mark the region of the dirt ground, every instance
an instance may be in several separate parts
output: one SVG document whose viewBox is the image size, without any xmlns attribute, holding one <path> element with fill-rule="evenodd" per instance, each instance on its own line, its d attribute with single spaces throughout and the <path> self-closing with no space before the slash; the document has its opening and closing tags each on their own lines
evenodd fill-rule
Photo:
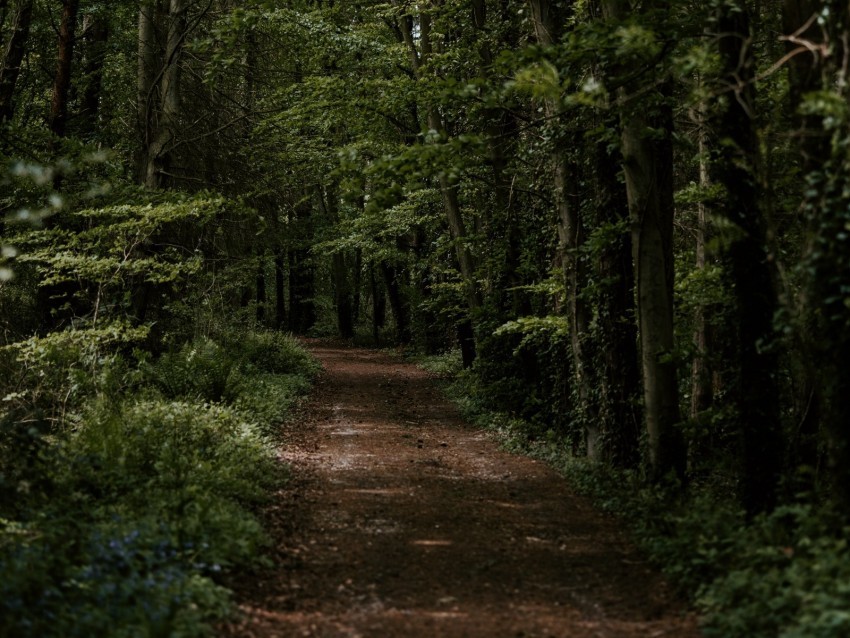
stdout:
<svg viewBox="0 0 850 638">
<path fill-rule="evenodd" d="M 465 424 L 424 372 L 415 366 L 374 351 L 319 344 L 310 347 L 326 369 L 306 407 L 286 428 L 286 444 L 281 454 L 293 469 L 293 479 L 266 513 L 275 536 L 274 567 L 240 577 L 232 584 L 243 618 L 221 629 L 222 636 L 257 637 L 524 637 L 697 637 L 696 621 L 624 537 L 617 522 L 594 511 L 586 500 L 574 494 L 561 477 L 540 462 L 501 451 L 488 434 Z"/>
</svg>

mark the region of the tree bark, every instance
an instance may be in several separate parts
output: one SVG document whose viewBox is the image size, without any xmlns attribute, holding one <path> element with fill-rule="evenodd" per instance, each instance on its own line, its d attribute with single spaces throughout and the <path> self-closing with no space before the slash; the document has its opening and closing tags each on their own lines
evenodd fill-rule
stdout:
<svg viewBox="0 0 850 638">
<path fill-rule="evenodd" d="M 14 112 L 14 95 L 29 36 L 32 20 L 33 0 L 24 0 L 13 16 L 11 34 L 8 45 L 5 49 L 2 66 L 0 70 L 0 124 L 7 121 L 11 120 Z"/>
<path fill-rule="evenodd" d="M 492 301 L 487 305 L 498 310 L 503 315 L 508 310 L 513 318 L 530 311 L 520 289 L 521 281 L 518 275 L 521 239 L 515 210 L 514 199 L 511 195 L 511 181 L 507 172 L 508 164 L 506 152 L 518 137 L 518 128 L 514 117 L 501 108 L 485 108 L 482 112 L 489 153 L 489 161 L 493 184 L 492 204 L 485 200 L 479 208 L 482 212 L 488 243 L 504 242 L 498 249 L 504 257 L 500 264 L 502 270 L 494 277 L 488 277 L 490 284 L 486 292 Z M 471 0 L 472 23 L 478 35 L 479 74 L 487 82 L 495 82 L 492 68 L 494 56 L 489 39 L 487 4 L 485 0 Z M 502 44 L 508 48 L 517 48 L 519 39 L 510 38 Z"/>
<path fill-rule="evenodd" d="M 160 87 L 160 110 L 155 135 L 148 149 L 145 185 L 151 189 L 168 187 L 173 180 L 170 174 L 172 155 L 170 148 L 178 133 L 178 128 L 181 111 L 181 56 L 187 31 L 187 0 L 170 0 L 167 40 Z"/>
<path fill-rule="evenodd" d="M 565 279 L 567 315 L 571 338 L 572 369 L 578 401 L 578 412 L 584 425 L 587 456 L 595 461 L 603 457 L 603 435 L 596 402 L 593 398 L 594 375 L 587 350 L 588 340 L 589 310 L 581 294 L 586 281 L 586 275 L 578 258 L 578 252 L 585 240 L 580 214 L 579 167 L 568 151 L 580 143 L 576 135 L 570 139 L 558 139 L 552 154 L 555 209 L 556 207 L 559 239 L 559 256 Z M 544 47 L 552 47 L 559 41 L 564 17 L 550 0 L 530 0 L 531 11 L 537 42 Z M 544 100 L 544 113 L 549 121 L 554 121 L 562 110 L 556 99 L 548 98 Z"/>
<path fill-rule="evenodd" d="M 355 328 L 359 324 L 361 309 L 362 269 L 363 265 L 362 250 L 358 247 L 355 251 L 353 280 L 353 323 Z"/>
<path fill-rule="evenodd" d="M 258 255 L 258 265 L 256 277 L 256 318 L 257 324 L 261 326 L 265 324 L 266 320 L 267 294 L 266 288 L 265 257 L 265 253 L 261 252 Z"/>
<path fill-rule="evenodd" d="M 750 515 L 771 509 L 776 502 L 776 491 L 782 467 L 783 452 L 777 382 L 777 358 L 774 350 L 768 347 L 773 338 L 773 319 L 777 306 L 776 288 L 768 261 L 766 225 L 760 206 L 762 194 L 759 184 L 759 145 L 752 116 L 755 106 L 755 62 L 750 44 L 752 37 L 747 6 L 744 2 L 725 2 L 718 9 L 718 48 L 725 73 L 725 84 L 734 87 L 734 95 L 728 95 L 720 106 L 715 128 L 718 138 L 727 141 L 717 147 L 714 165 L 717 181 L 725 187 L 721 213 L 739 230 L 728 251 L 728 260 L 736 303 L 734 322 L 738 327 L 736 344 L 738 376 L 735 383 L 734 396 L 742 431 L 743 459 L 742 501 Z"/>
<path fill-rule="evenodd" d="M 683 479 L 685 474 L 685 444 L 679 427 L 680 417 L 676 368 L 674 360 L 673 289 L 673 150 L 672 145 L 673 119 L 670 104 L 670 81 L 661 77 L 657 89 L 645 93 L 640 103 L 627 105 L 629 93 L 642 88 L 629 81 L 620 89 L 623 167 L 632 228 L 632 243 L 637 299 L 637 312 L 643 382 L 644 409 L 648 441 L 651 479 L 658 481 L 671 474 Z M 609 20 L 622 20 L 629 16 L 631 9 L 626 0 L 603 0 L 603 12 Z M 655 10 L 662 12 L 669 9 L 667 0 L 656 0 L 644 6 L 643 11 Z M 661 132 L 655 139 L 649 139 L 647 131 Z M 644 100 L 655 101 L 650 110 Z"/>
<path fill-rule="evenodd" d="M 801 271 L 804 277 L 799 303 L 799 337 L 804 354 L 804 411 L 797 438 L 801 446 L 794 461 L 807 465 L 817 463 L 818 446 L 825 451 L 831 498 L 846 521 L 850 518 L 850 392 L 850 331 L 848 327 L 846 300 L 850 281 L 845 234 L 848 222 L 847 195 L 850 185 L 846 145 L 850 135 L 850 125 L 844 117 L 837 123 L 823 114 L 799 116 L 803 177 L 802 210 L 807 224 Z M 791 72 L 791 98 L 800 107 L 806 91 L 817 90 L 829 93 L 846 104 L 850 97 L 847 85 L 850 20 L 846 5 L 837 2 L 817 3 L 787 0 L 785 7 L 786 31 L 798 31 L 818 55 L 803 54 Z M 823 6 L 830 10 L 829 20 L 810 22 L 812 15 L 823 16 Z"/>
<path fill-rule="evenodd" d="M 275 328 L 279 330 L 283 328 L 286 324 L 285 287 L 285 254 L 283 249 L 279 247 L 275 249 L 274 263 L 275 277 Z"/>
<path fill-rule="evenodd" d="M 76 36 L 77 17 L 79 6 L 79 0 L 62 0 L 62 14 L 59 32 L 59 38 L 57 62 L 52 92 L 49 125 L 50 130 L 56 137 L 61 138 L 65 136 L 68 117 L 68 99 L 71 82 L 71 74 Z"/>
<path fill-rule="evenodd" d="M 410 316 L 409 305 L 406 299 L 399 280 L 400 276 L 399 270 L 394 266 L 386 262 L 382 262 L 381 267 L 385 288 L 387 292 L 387 296 L 392 310 L 396 325 L 397 342 L 402 345 L 406 345 L 410 343 L 412 339 L 410 324 Z"/>
<path fill-rule="evenodd" d="M 476 264 L 468 245 L 468 236 L 458 197 L 458 187 L 450 181 L 443 170 L 438 176 L 438 182 L 449 231 L 454 243 L 459 268 L 464 285 L 465 296 L 470 316 L 475 315 L 481 304 L 481 299 L 476 282 Z M 431 37 L 431 17 L 426 11 L 420 14 L 419 29 L 419 44 L 421 51 L 417 48 L 412 17 L 404 16 L 401 21 L 401 28 L 403 39 L 407 46 L 414 75 L 419 80 L 423 79 L 422 65 L 427 63 L 433 52 Z M 432 106 L 427 111 L 427 126 L 441 136 L 446 136 L 445 122 L 436 108 Z"/>
<path fill-rule="evenodd" d="M 641 425 L 641 412 L 638 404 L 641 386 L 637 330 L 633 318 L 635 314 L 634 279 L 631 238 L 629 231 L 624 231 L 617 241 L 609 244 L 601 250 L 594 275 L 601 282 L 607 282 L 598 299 L 598 318 L 601 343 L 599 352 L 604 369 L 603 373 L 597 375 L 600 383 L 599 417 L 602 440 L 605 444 L 602 454 L 603 460 L 616 467 L 635 468 L 640 461 L 639 444 Z M 622 157 L 609 151 L 607 141 L 596 144 L 596 220 L 599 225 L 610 224 L 619 225 L 630 218 L 626 191 L 620 180 L 618 167 L 622 164 Z"/>
<path fill-rule="evenodd" d="M 339 335 L 344 339 L 351 339 L 354 335 L 354 322 L 353 299 L 350 278 L 350 268 L 345 254 L 338 251 L 332 255 L 332 269 L 334 292 L 334 299 L 337 316 L 337 323 Z"/>
<path fill-rule="evenodd" d="M 821 13 L 822 4 L 815 0 L 784 0 L 783 5 L 783 29 L 787 37 L 795 34 L 821 50 L 817 55 L 810 50 L 794 55 L 789 61 L 789 105 L 799 146 L 801 170 L 804 177 L 820 172 L 830 156 L 829 135 L 818 115 L 802 115 L 799 110 L 804 95 L 827 85 L 822 32 L 813 18 Z M 798 375 L 797 408 L 798 424 L 790 444 L 790 462 L 797 468 L 807 468 L 806 472 L 798 473 L 798 479 L 805 483 L 799 487 L 804 490 L 814 489 L 816 482 L 815 469 L 821 465 L 820 432 L 823 419 L 823 385 L 822 372 L 819 368 L 816 343 L 821 337 L 807 307 L 808 302 L 805 291 L 798 301 L 801 322 L 796 334 L 801 357 Z M 803 254 L 810 254 L 812 237 L 816 234 L 816 221 L 810 216 L 806 220 L 808 235 Z M 788 41 L 786 47 L 789 54 L 799 45 Z"/>
<path fill-rule="evenodd" d="M 289 259 L 289 329 L 298 334 L 306 334 L 315 324 L 317 316 L 314 298 L 315 294 L 315 266 L 310 254 L 309 243 L 312 237 L 312 217 L 311 202 L 309 197 L 306 193 L 301 202 L 295 208 L 297 231 L 294 245 L 290 246 L 288 253 Z"/>
<path fill-rule="evenodd" d="M 156 6 L 152 0 L 143 0 L 140 6 L 138 18 L 137 63 L 136 116 L 137 143 L 136 172 L 138 184 L 145 184 L 146 180 L 149 150 L 155 125 L 155 113 L 153 107 L 158 54 L 156 32 Z"/>
<path fill-rule="evenodd" d="M 375 271 L 377 266 L 372 265 L 369 272 L 370 289 L 372 300 L 372 325 L 373 339 L 375 347 L 381 347 L 380 330 L 384 327 L 386 318 L 386 302 L 383 288 L 379 284 Z"/>
<path fill-rule="evenodd" d="M 700 304 L 696 309 L 694 317 L 694 334 L 693 338 L 695 351 L 691 371 L 691 398 L 690 413 L 691 419 L 699 419 L 700 414 L 711 407 L 713 400 L 713 388 L 711 367 L 709 361 L 709 353 L 711 349 L 710 336 L 706 318 L 706 308 Z M 700 105 L 698 116 L 699 185 L 704 194 L 711 184 L 707 154 L 707 136 L 704 105 Z M 706 244 L 708 229 L 707 206 L 702 199 L 697 206 L 697 220 L 695 254 L 695 265 L 698 271 L 704 271 L 706 267 Z"/>
<path fill-rule="evenodd" d="M 354 335 L 354 315 L 350 260 L 344 251 L 338 250 L 331 255 L 331 275 L 333 290 L 334 305 L 337 316 L 337 326 L 340 337 L 344 339 L 351 339 Z M 330 222 L 335 224 L 339 221 L 337 184 L 332 184 L 323 190 L 321 186 L 317 187 L 317 195 L 326 216 Z"/>
<path fill-rule="evenodd" d="M 85 77 L 81 100 L 79 117 L 80 121 L 78 129 L 85 136 L 91 136 L 96 130 L 102 90 L 102 85 L 109 33 L 109 24 L 101 15 L 87 14 L 84 19 L 82 36 L 85 47 L 85 53 L 82 65 L 83 73 Z"/>
</svg>

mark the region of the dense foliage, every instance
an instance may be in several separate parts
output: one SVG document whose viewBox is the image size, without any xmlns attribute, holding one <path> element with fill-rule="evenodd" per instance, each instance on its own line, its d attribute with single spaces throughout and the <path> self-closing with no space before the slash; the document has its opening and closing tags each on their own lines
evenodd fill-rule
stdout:
<svg viewBox="0 0 850 638">
<path fill-rule="evenodd" d="M 114 324 L 105 329 L 57 331 L 5 347 L 0 479 L 0 567 L 3 573 L 1 610 L 3 636 L 198 635 L 206 632 L 207 622 L 228 612 L 228 591 L 215 581 L 222 572 L 257 561 L 266 538 L 254 510 L 286 476 L 274 452 L 273 428 L 307 387 L 313 365 L 293 339 L 277 333 L 255 332 L 197 338 L 154 359 L 137 347 L 125 355 L 119 350 L 147 337 L 147 330 Z"/>
<path fill-rule="evenodd" d="M 404 345 L 432 354 L 459 348 L 468 399 L 505 413 L 518 437 L 629 478 L 652 495 L 653 509 L 631 500 L 618 509 L 639 522 L 683 520 L 651 526 L 684 584 L 699 597 L 716 635 L 842 635 L 850 625 L 842 592 L 826 592 L 823 584 L 846 574 L 845 530 L 850 503 L 848 209 L 847 7 L 828 0 L 778 2 L 627 0 L 385 0 L 136 0 L 132 2 L 11 0 L 0 3 L 0 213 L 0 338 L 3 555 L 13 575 L 6 598 L 70 619 L 88 604 L 96 627 L 94 595 L 125 597 L 129 628 L 141 617 L 134 591 L 107 592 L 108 575 L 84 576 L 95 555 L 141 578 L 181 571 L 156 587 L 167 627 L 200 626 L 176 592 L 209 601 L 197 609 L 220 610 L 221 593 L 198 565 L 232 564 L 253 554 L 252 547 L 187 551 L 182 543 L 184 513 L 221 520 L 206 541 L 211 549 L 257 494 L 236 468 L 240 455 L 264 457 L 266 429 L 302 389 L 311 365 L 282 331 L 338 336 L 378 345 Z M 31 567 L 48 554 L 64 575 L 47 601 L 32 598 L 49 566 Z M 160 513 L 133 506 L 141 484 L 161 492 Z M 67 500 L 87 513 L 71 534 L 56 517 Z M 200 448 L 181 460 L 172 455 L 177 444 Z M 168 479 L 159 466 L 182 478 L 173 494 Z M 693 542 L 701 525 L 716 540 Z M 731 612 L 743 590 L 750 602 Z"/>
</svg>

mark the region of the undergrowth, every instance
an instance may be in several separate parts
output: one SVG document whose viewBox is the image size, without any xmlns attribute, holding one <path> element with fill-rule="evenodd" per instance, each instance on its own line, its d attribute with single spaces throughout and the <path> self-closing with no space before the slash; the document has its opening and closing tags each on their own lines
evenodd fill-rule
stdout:
<svg viewBox="0 0 850 638">
<path fill-rule="evenodd" d="M 286 480 L 286 470 L 274 457 L 273 432 L 298 397 L 307 391 L 317 365 L 292 337 L 269 332 L 221 334 L 182 345 L 155 360 L 134 348 L 141 335 L 123 325 L 112 330 L 55 334 L 2 348 L 0 363 L 6 373 L 0 415 L 0 629 L 0 637 L 208 636 L 211 622 L 229 613 L 229 591 L 219 583 L 228 570 L 259 561 L 266 537 L 255 512 L 273 487 Z"/>
<path fill-rule="evenodd" d="M 567 441 L 509 414 L 492 412 L 478 377 L 471 371 L 461 370 L 457 353 L 420 359 L 419 364 L 443 378 L 447 395 L 458 405 L 467 420 L 495 432 L 507 448 L 545 461 L 566 476 L 575 488 L 592 498 L 597 506 L 626 522 L 634 539 L 651 560 L 659 565 L 700 614 L 705 638 L 842 638 L 850 635 L 850 530 L 827 509 L 805 502 L 786 504 L 749 522 L 731 495 L 693 489 L 687 495 L 647 485 L 636 472 L 616 471 L 574 456 Z"/>
</svg>

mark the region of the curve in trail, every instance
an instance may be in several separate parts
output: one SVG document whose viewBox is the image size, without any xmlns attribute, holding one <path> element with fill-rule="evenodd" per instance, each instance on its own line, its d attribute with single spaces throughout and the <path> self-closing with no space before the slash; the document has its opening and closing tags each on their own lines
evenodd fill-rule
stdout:
<svg viewBox="0 0 850 638">
<path fill-rule="evenodd" d="M 318 344 L 311 347 L 325 370 L 307 407 L 287 428 L 288 443 L 282 455 L 294 466 L 294 479 L 267 514 L 277 536 L 276 567 L 233 584 L 244 618 L 222 630 L 230 636 L 413 637 L 543 637 L 698 636 L 695 622 L 673 598 L 661 577 L 646 564 L 622 535 L 616 522 L 595 512 L 584 499 L 575 495 L 560 476 L 540 462 L 501 451 L 489 435 L 464 423 L 422 370 L 379 352 Z"/>
</svg>

